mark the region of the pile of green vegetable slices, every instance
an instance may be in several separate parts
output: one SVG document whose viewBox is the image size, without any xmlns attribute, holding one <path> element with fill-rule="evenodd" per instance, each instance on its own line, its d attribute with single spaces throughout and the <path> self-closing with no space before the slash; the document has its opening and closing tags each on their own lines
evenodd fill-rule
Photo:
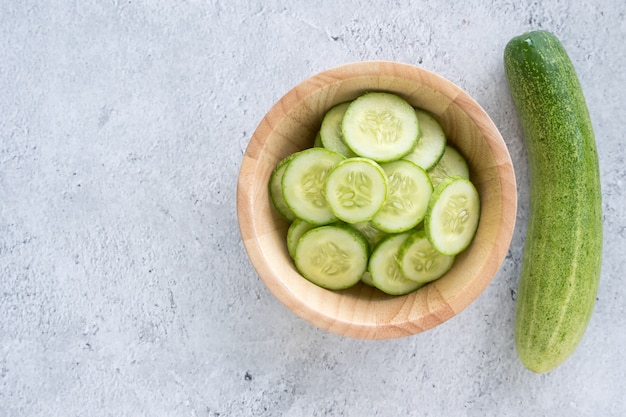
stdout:
<svg viewBox="0 0 626 417">
<path fill-rule="evenodd" d="M 455 257 L 469 246 L 476 232 L 480 215 L 480 200 L 476 189 L 470 181 L 467 162 L 457 149 L 447 143 L 445 132 L 434 116 L 421 109 L 416 109 L 400 96 L 386 92 L 369 92 L 351 101 L 336 105 L 326 113 L 312 147 L 290 155 L 278 163 L 270 178 L 269 191 L 273 206 L 290 224 L 287 237 L 287 247 L 297 269 L 305 278 L 322 287 L 333 290 L 347 289 L 361 281 L 391 295 L 407 294 L 442 276 L 452 267 Z"/>
</svg>

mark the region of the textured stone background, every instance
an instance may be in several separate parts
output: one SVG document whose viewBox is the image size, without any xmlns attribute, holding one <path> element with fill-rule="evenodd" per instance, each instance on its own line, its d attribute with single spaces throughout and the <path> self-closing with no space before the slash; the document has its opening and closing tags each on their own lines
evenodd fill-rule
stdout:
<svg viewBox="0 0 626 417">
<path fill-rule="evenodd" d="M 136 0 L 34 1 L 1 1 L 0 7 L 0 416 L 489 416 L 626 416 L 625 248 L 626 242 L 624 112 L 626 105 L 626 2 L 615 0 L 587 2 L 487 1 L 466 2 L 352 1 L 156 1 Z M 240 161 L 255 126 L 278 98 L 309 75 L 346 62 L 385 58 L 422 66 L 440 73 L 465 89 L 489 112 L 508 144 L 517 173 L 520 211 L 510 252 L 490 287 L 461 315 L 428 332 L 403 339 L 376 342 L 347 339 L 321 331 L 293 315 L 269 293 L 252 269 L 240 240 L 236 216 L 235 193 Z M 539 28 L 553 30 L 567 47 L 584 87 L 598 141 L 604 199 L 605 246 L 601 287 L 594 315 L 582 343 L 567 363 L 548 375 L 533 375 L 521 366 L 514 351 L 512 321 L 528 205 L 527 161 L 521 132 L 503 74 L 502 55 L 506 41 L 524 31 Z"/>
</svg>

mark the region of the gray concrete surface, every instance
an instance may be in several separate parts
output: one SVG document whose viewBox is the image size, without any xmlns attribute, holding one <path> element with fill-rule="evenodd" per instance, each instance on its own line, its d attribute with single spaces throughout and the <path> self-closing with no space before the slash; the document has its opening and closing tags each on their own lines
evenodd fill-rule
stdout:
<svg viewBox="0 0 626 417">
<path fill-rule="evenodd" d="M 626 105 L 626 2 L 615 0 L 587 2 L 486 1 L 467 2 L 351 1 L 336 2 L 87 0 L 42 2 L 28 0 L 0 2 L 0 416 L 581 416 L 626 416 L 626 322 L 625 318 L 626 180 L 624 116 Z M 519 213 L 511 250 L 488 290 L 458 317 L 427 333 L 396 340 L 375 342 L 347 339 L 321 331 L 293 315 L 269 293 L 252 269 L 240 240 L 236 216 L 235 193 L 240 161 L 254 128 L 273 103 L 292 87 L 313 73 L 347 62 L 371 59 L 398 60 L 436 71 L 466 89 L 489 112 L 509 146 L 519 182 Z M 526 371 L 518 361 L 513 344 L 513 311 L 528 209 L 527 161 L 523 139 L 503 74 L 502 55 L 506 41 L 524 31 L 538 28 L 550 29 L 561 38 L 577 68 L 595 126 L 601 163 L 605 235 L 602 280 L 595 311 L 584 339 L 571 359 L 552 373 L 539 376 Z"/>
</svg>

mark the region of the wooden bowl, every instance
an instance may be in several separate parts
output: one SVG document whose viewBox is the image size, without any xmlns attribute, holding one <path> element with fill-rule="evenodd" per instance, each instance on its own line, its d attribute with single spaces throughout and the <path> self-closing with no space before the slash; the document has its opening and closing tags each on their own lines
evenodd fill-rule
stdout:
<svg viewBox="0 0 626 417">
<path fill-rule="evenodd" d="M 348 64 L 319 73 L 297 85 L 275 104 L 259 124 L 250 141 L 243 159 L 238 180 L 237 205 L 239 224 L 243 242 L 253 266 L 269 290 L 291 311 L 315 326 L 337 334 L 364 339 L 389 339 L 415 334 L 439 325 L 459 313 L 478 297 L 494 277 L 506 254 L 512 238 L 517 208 L 517 193 L 514 171 L 508 150 L 498 130 L 488 115 L 468 94 L 451 82 L 427 70 L 397 62 L 375 61 Z M 334 105 L 357 97 L 367 91 L 388 91 L 402 96 L 414 106 L 430 111 L 438 118 L 447 134 L 449 143 L 457 147 L 469 162 L 471 179 L 479 192 L 482 207 L 478 230 L 470 247 L 457 257 L 453 267 L 445 276 L 408 295 L 390 296 L 361 283 L 345 291 L 330 291 L 314 285 L 299 274 L 289 256 L 286 245 L 287 223 L 279 216 L 271 205 L 268 193 L 268 180 L 276 164 L 288 155 L 311 146 L 326 111 Z"/>
</svg>

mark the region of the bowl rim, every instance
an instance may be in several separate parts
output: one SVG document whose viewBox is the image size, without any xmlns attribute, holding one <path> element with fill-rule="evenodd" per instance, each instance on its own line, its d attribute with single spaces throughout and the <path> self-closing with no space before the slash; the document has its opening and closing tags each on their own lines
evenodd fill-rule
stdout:
<svg viewBox="0 0 626 417">
<path fill-rule="evenodd" d="M 375 60 L 346 63 L 317 73 L 302 81 L 282 96 L 263 117 L 255 130 L 247 147 L 241 164 L 237 187 L 237 213 L 240 231 L 245 250 L 257 274 L 275 297 L 299 317 L 319 328 L 338 334 L 351 337 L 373 339 L 385 339 L 401 337 L 422 332 L 443 323 L 473 303 L 495 277 L 505 257 L 512 240 L 517 212 L 517 191 L 514 168 L 505 142 L 490 116 L 471 96 L 456 84 L 440 75 L 424 68 L 396 61 Z M 497 169 L 504 202 L 497 233 L 495 257 L 484 270 L 487 276 L 479 281 L 477 285 L 469 286 L 463 296 L 446 300 L 432 312 L 436 318 L 425 322 L 416 319 L 385 323 L 357 323 L 340 319 L 320 311 L 305 303 L 281 281 L 272 265 L 268 264 L 263 252 L 262 244 L 250 230 L 255 228 L 255 199 L 259 192 L 266 192 L 267 187 L 254 186 L 254 181 L 249 180 L 255 173 L 261 152 L 272 128 L 289 115 L 287 110 L 303 101 L 310 95 L 327 87 L 329 83 L 341 82 L 349 73 L 358 76 L 397 76 L 401 74 L 420 81 L 446 96 L 452 102 L 461 103 L 459 106 L 478 128 L 487 140 L 490 151 L 499 151 Z M 414 303 L 416 298 L 409 294 L 406 304 Z M 438 290 L 437 286 L 432 286 L 429 297 Z"/>
</svg>

